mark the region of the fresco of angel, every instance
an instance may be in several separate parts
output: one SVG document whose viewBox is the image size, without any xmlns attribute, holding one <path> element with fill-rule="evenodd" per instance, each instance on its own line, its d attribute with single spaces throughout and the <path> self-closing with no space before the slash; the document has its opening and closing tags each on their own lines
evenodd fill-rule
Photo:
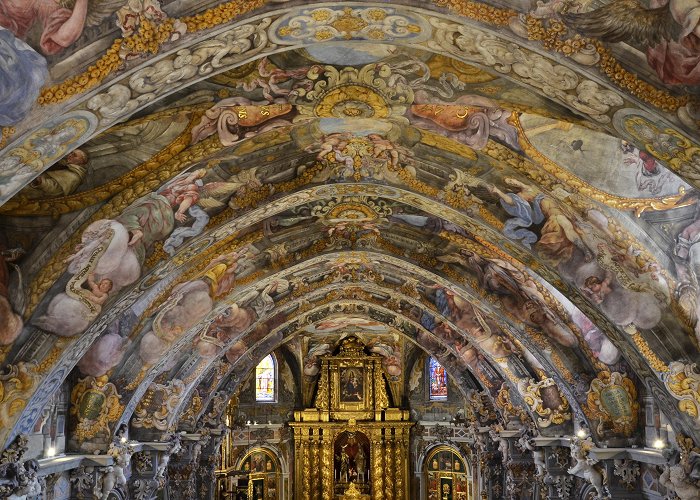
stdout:
<svg viewBox="0 0 700 500">
<path fill-rule="evenodd" d="M 540 191 L 535 187 L 524 183 L 514 178 L 507 177 L 503 180 L 508 187 L 513 188 L 513 192 L 506 193 L 494 186 L 493 192 L 500 198 L 501 205 L 505 210 L 512 217 L 506 221 L 503 232 L 508 238 L 518 241 L 527 248 L 534 246 L 540 255 L 555 266 L 570 261 L 576 249 L 582 252 L 585 260 L 589 262 L 593 260 L 594 254 L 584 241 L 583 236 L 583 231 L 573 219 L 563 209 L 560 203 Z M 532 231 L 532 227 L 542 225 L 539 235 Z"/>
<path fill-rule="evenodd" d="M 212 310 L 213 302 L 209 294 L 209 285 L 202 280 L 194 280 L 177 285 L 173 290 L 171 295 L 155 316 L 151 330 L 146 333 L 140 341 L 139 350 L 139 357 L 146 366 L 151 366 L 159 360 L 177 340 L 206 316 Z"/>
<path fill-rule="evenodd" d="M 209 182 L 205 184 L 202 180 L 206 173 L 206 169 L 199 169 L 190 173 L 185 173 L 178 176 L 157 192 L 167 198 L 173 207 L 177 206 L 174 216 L 177 222 L 185 223 L 190 216 L 194 220 L 191 226 L 183 225 L 174 229 L 164 244 L 163 249 L 172 256 L 185 239 L 200 235 L 209 221 L 209 215 L 204 209 L 224 208 L 225 203 L 218 200 L 225 199 L 244 186 L 261 186 L 255 174 L 256 168 L 246 170 L 224 182 Z"/>
<path fill-rule="evenodd" d="M 457 263 L 475 273 L 482 287 L 486 290 L 500 296 L 504 308 L 511 313 L 519 320 L 526 324 L 540 329 L 553 340 L 564 346 L 573 347 L 578 345 L 577 338 L 556 314 L 549 308 L 533 280 L 526 274 L 521 272 L 509 263 L 499 259 L 486 259 L 471 251 L 463 249 L 457 254 L 447 254 L 436 258 L 440 261 Z"/>
<path fill-rule="evenodd" d="M 276 300 L 272 297 L 289 290 L 289 282 L 283 279 L 277 279 L 259 289 L 250 290 L 235 302 L 216 318 L 209 329 L 194 342 L 200 356 L 210 358 L 218 354 L 222 346 L 274 309 Z M 259 329 L 257 333 L 263 337 L 269 332 L 269 327 L 265 325 L 258 325 Z"/>
<path fill-rule="evenodd" d="M 34 319 L 32 323 L 45 330 L 63 336 L 73 336 L 84 331 L 99 314 L 109 295 L 116 293 L 121 288 L 134 282 L 140 275 L 140 263 L 136 254 L 129 244 L 130 235 L 126 228 L 117 221 L 103 219 L 94 222 L 87 227 L 81 236 L 81 241 L 75 248 L 75 252 L 66 259 L 68 266 L 67 271 L 72 275 L 69 279 L 64 291 L 57 294 L 52 298 L 45 313 Z"/>
<path fill-rule="evenodd" d="M 31 109 L 48 75 L 46 60 L 23 41 L 15 37 L 11 31 L 2 27 L 2 10 L 0 10 L 0 127 L 12 125 L 20 121 Z"/>
<path fill-rule="evenodd" d="M 172 254 L 185 239 L 200 234 L 210 219 L 202 207 L 224 207 L 223 203 L 212 197 L 217 196 L 223 199 L 256 178 L 252 169 L 231 178 L 231 182 L 213 182 L 205 184 L 201 181 L 207 171 L 203 169 L 182 173 L 167 183 L 157 191 L 149 193 L 135 201 L 113 220 L 104 219 L 92 223 L 83 233 L 74 253 L 66 260 L 69 264 L 67 271 L 73 275 L 69 280 L 65 291 L 52 298 L 46 312 L 34 321 L 35 325 L 59 335 L 72 336 L 83 332 L 97 316 L 109 295 L 113 295 L 121 288 L 138 280 L 147 253 L 155 242 L 165 240 L 164 249 Z M 190 216 L 195 220 L 191 226 L 176 227 L 176 224 L 186 222 Z"/>
<path fill-rule="evenodd" d="M 94 342 L 80 360 L 77 365 L 82 374 L 97 377 L 104 375 L 110 370 L 120 363 L 130 344 L 130 340 L 119 335 L 119 320 L 108 326 L 107 332 Z"/>
<path fill-rule="evenodd" d="M 638 45 L 646 49 L 647 62 L 653 68 L 664 83 L 678 85 L 696 85 L 700 83 L 700 0 L 652 0 L 648 8 L 638 0 L 614 0 L 608 4 L 586 13 L 569 13 L 562 16 L 564 22 L 582 34 L 595 37 L 608 42 L 624 42 Z"/>
<path fill-rule="evenodd" d="M 603 276 L 592 274 L 585 278 L 582 289 L 600 308 L 612 321 L 625 329 L 632 325 L 642 329 L 648 329 L 654 327 L 661 320 L 661 310 L 655 297 L 650 293 L 629 290 L 620 285 L 610 271 L 605 271 Z"/>
<path fill-rule="evenodd" d="M 46 55 L 57 54 L 76 41 L 81 34 L 85 25 L 89 25 L 102 20 L 99 16 L 88 16 L 89 0 L 75 0 L 71 8 L 64 7 L 64 2 L 59 2 L 55 0 L 5 0 L 0 7 L 0 26 L 10 30 L 17 38 L 24 39 L 38 24 L 40 36 L 38 46 L 41 52 Z M 124 1 L 114 2 L 121 5 Z"/>
<path fill-rule="evenodd" d="M 453 321 L 455 325 L 463 331 L 481 347 L 484 351 L 497 358 L 503 357 L 513 354 L 510 347 L 496 325 L 488 319 L 470 303 L 442 286 L 436 285 L 434 302 L 442 314 Z"/>
</svg>

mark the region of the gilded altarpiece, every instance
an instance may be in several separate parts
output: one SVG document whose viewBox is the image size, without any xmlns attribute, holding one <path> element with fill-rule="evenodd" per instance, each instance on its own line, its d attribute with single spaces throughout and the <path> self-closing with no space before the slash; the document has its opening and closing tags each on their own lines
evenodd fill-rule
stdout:
<svg viewBox="0 0 700 500">
<path fill-rule="evenodd" d="M 314 407 L 295 412 L 295 421 L 289 424 L 294 430 L 295 456 L 295 498 L 301 500 L 318 500 L 356 498 L 379 500 L 408 499 L 408 464 L 409 430 L 413 424 L 408 421 L 408 411 L 390 406 L 383 370 L 381 356 L 366 354 L 363 346 L 357 338 L 353 337 L 344 340 L 337 355 L 323 355 Z"/>
</svg>

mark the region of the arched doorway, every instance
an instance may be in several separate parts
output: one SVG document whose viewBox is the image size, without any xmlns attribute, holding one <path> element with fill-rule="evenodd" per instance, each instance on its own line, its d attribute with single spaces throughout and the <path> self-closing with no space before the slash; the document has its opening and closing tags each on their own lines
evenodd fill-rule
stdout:
<svg viewBox="0 0 700 500">
<path fill-rule="evenodd" d="M 428 452 L 423 468 L 426 487 L 426 499 L 431 500 L 473 500 L 475 496 L 473 489 L 473 479 L 470 465 L 458 450 L 451 446 L 445 445 L 438 445 Z"/>
<path fill-rule="evenodd" d="M 254 448 L 247 453 L 240 462 L 238 469 L 244 472 L 245 476 L 238 479 L 238 483 L 236 489 L 236 500 L 276 500 L 281 498 L 281 472 L 279 460 L 269 449 L 263 448 Z"/>
</svg>

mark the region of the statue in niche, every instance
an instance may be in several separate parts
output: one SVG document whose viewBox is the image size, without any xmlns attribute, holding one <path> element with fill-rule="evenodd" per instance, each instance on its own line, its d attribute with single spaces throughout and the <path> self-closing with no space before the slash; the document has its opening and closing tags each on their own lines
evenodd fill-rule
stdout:
<svg viewBox="0 0 700 500">
<path fill-rule="evenodd" d="M 355 458 L 357 477 L 359 482 L 364 482 L 365 471 L 366 463 L 366 458 L 362 447 L 360 447 L 357 454 Z"/>
<path fill-rule="evenodd" d="M 339 480 L 342 482 L 348 482 L 349 461 L 349 457 L 345 450 L 347 444 L 342 447 L 342 452 L 338 458 L 340 461 L 340 471 Z"/>
<path fill-rule="evenodd" d="M 518 444 L 521 449 L 531 451 L 533 455 L 533 460 L 537 470 L 536 478 L 544 478 L 546 471 L 546 463 L 544 450 L 536 445 L 534 439 L 537 435 L 536 428 L 523 427 L 521 430 L 521 434 L 518 440 Z"/>
</svg>

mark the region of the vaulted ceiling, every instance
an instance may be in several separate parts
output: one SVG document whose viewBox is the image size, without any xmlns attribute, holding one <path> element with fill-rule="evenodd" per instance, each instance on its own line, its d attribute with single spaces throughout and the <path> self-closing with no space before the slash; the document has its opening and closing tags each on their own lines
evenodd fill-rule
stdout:
<svg viewBox="0 0 700 500">
<path fill-rule="evenodd" d="M 596 441 L 636 444 L 641 437 L 640 400 L 651 395 L 676 431 L 700 439 L 700 375 L 693 364 L 699 360 L 697 188 L 700 176 L 695 75 L 680 73 L 683 38 L 642 40 L 634 46 L 617 42 L 628 22 L 615 17 L 615 3 L 572 7 L 556 0 L 533 7 L 456 1 L 328 4 L 284 1 L 174 2 L 139 12 L 117 0 L 80 1 L 55 11 L 65 25 L 87 4 L 87 15 L 69 41 L 42 18 L 18 21 L 19 13 L 0 13 L 0 53 L 16 58 L 17 65 L 1 61 L 0 90 L 0 205 L 3 253 L 0 259 L 0 360 L 0 436 L 4 444 L 33 427 L 48 399 L 74 371 L 75 450 L 103 449 L 114 429 L 130 421 L 135 435 L 152 436 L 177 426 L 185 411 L 203 415 L 216 394 L 234 394 L 245 374 L 268 352 L 286 344 L 310 379 L 318 356 L 331 351 L 347 332 L 362 332 L 384 358 L 388 380 L 405 369 L 408 345 L 437 357 L 469 399 L 479 392 L 488 395 L 503 422 L 514 416 L 532 420 L 543 434 L 571 433 L 575 422 L 586 422 Z M 106 396 L 99 405 L 79 404 L 89 390 Z M 683 13 L 672 9 L 674 23 L 684 25 Z"/>
</svg>

